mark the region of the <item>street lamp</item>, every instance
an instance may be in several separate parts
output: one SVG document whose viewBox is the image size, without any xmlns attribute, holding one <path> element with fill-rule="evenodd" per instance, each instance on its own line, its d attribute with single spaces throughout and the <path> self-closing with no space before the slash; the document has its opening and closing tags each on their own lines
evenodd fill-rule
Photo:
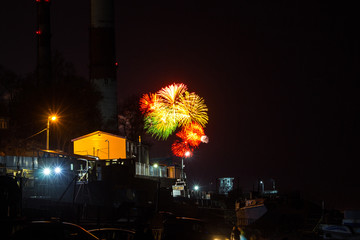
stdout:
<svg viewBox="0 0 360 240">
<path fill-rule="evenodd" d="M 198 199 L 199 197 L 199 185 L 195 185 L 194 188 L 194 192 L 195 190 L 194 195 L 195 193 L 195 198 Z"/>
<path fill-rule="evenodd" d="M 158 175 L 158 169 L 159 165 L 156 163 L 153 164 L 154 169 L 155 167 L 156 173 L 154 172 L 155 175 Z"/>
<path fill-rule="evenodd" d="M 191 156 L 191 152 L 190 151 L 186 151 L 184 154 L 184 155 L 181 160 L 182 160 L 181 163 L 181 180 L 184 180 L 184 168 L 183 170 L 184 166 L 184 162 L 183 164 L 184 160 L 184 157 L 185 157 L 186 158 L 187 158 Z"/>
<path fill-rule="evenodd" d="M 155 211 L 158 212 L 159 205 L 160 189 L 160 173 L 158 176 L 157 190 L 156 201 Z M 154 163 L 153 166 L 156 169 L 160 168 L 159 167 L 158 163 Z"/>
<path fill-rule="evenodd" d="M 47 129 L 46 127 L 47 135 L 47 139 L 46 150 L 49 150 L 49 132 L 50 124 L 50 120 L 52 121 L 56 121 L 57 117 L 54 115 L 50 116 L 49 115 L 47 122 Z"/>
</svg>

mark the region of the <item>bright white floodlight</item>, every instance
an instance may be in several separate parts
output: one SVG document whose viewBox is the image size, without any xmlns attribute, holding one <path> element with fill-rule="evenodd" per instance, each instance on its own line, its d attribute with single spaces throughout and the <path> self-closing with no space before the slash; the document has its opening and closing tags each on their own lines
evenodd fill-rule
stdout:
<svg viewBox="0 0 360 240">
<path fill-rule="evenodd" d="M 54 170 L 56 174 L 60 174 L 62 170 L 61 169 L 60 167 L 56 167 Z"/>
<path fill-rule="evenodd" d="M 43 174 L 46 176 L 50 175 L 51 171 L 50 168 L 44 168 L 43 170 Z"/>
<path fill-rule="evenodd" d="M 199 186 L 197 185 L 195 185 L 194 188 L 195 191 L 199 190 Z"/>
</svg>

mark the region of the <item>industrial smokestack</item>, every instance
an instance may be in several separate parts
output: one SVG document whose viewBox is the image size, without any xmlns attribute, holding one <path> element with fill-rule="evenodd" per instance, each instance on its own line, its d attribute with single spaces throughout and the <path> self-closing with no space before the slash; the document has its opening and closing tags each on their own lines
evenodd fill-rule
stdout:
<svg viewBox="0 0 360 240">
<path fill-rule="evenodd" d="M 37 45 L 37 77 L 38 85 L 42 85 L 51 83 L 51 42 L 50 19 L 50 0 L 36 0 L 37 6 L 37 28 L 36 33 L 38 38 Z"/>
<path fill-rule="evenodd" d="M 90 36 L 90 79 L 102 94 L 103 98 L 100 103 L 99 107 L 101 111 L 103 123 L 102 130 L 113 132 L 118 131 L 117 110 L 117 89 L 116 72 L 115 49 L 114 13 L 114 0 L 90 0 L 91 17 Z"/>
</svg>

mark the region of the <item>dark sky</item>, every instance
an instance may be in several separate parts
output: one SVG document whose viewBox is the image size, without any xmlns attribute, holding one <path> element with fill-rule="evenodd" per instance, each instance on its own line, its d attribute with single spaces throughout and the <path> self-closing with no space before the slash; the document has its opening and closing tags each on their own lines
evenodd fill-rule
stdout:
<svg viewBox="0 0 360 240">
<path fill-rule="evenodd" d="M 131 95 L 154 92 L 171 83 L 185 83 L 189 89 L 204 98 L 209 109 L 209 122 L 205 130 L 210 140 L 209 144 L 202 144 L 191 159 L 187 159 L 185 163 L 190 182 L 206 186 L 219 177 L 236 177 L 244 190 L 250 190 L 258 179 L 265 180 L 265 188 L 270 188 L 269 179 L 275 179 L 279 189 L 283 191 L 297 190 L 305 197 L 316 201 L 325 200 L 325 205 L 341 208 L 359 208 L 360 196 L 359 165 L 359 35 L 358 31 L 359 17 L 353 6 L 342 3 L 333 4 L 329 1 L 314 1 L 219 1 L 213 4 L 178 1 L 159 2 L 154 1 L 125 3 L 115 0 L 116 26 L 116 58 L 119 64 L 117 75 L 120 101 Z M 34 70 L 36 63 L 36 1 L 6 1 L 0 9 L 0 64 L 22 75 Z M 52 0 L 52 49 L 61 53 L 65 59 L 73 63 L 81 76 L 88 77 L 89 15 L 89 0 Z M 170 152 L 171 139 L 153 148 L 153 157 L 167 156 Z"/>
</svg>

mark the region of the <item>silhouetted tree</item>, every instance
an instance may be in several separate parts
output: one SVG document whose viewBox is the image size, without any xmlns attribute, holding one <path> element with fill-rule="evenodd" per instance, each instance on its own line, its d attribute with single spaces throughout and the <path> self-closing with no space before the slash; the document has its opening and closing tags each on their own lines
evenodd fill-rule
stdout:
<svg viewBox="0 0 360 240">
<path fill-rule="evenodd" d="M 150 146 L 152 145 L 152 141 L 150 136 L 146 132 L 144 129 L 144 118 L 141 112 L 139 107 L 139 103 L 140 97 L 135 95 L 133 95 L 124 100 L 119 106 L 119 114 L 118 119 L 119 129 L 120 135 L 124 136 L 128 139 L 134 141 L 138 141 L 140 135 L 142 139 L 142 142 Z"/>
<path fill-rule="evenodd" d="M 28 138 L 46 127 L 49 114 L 58 114 L 59 120 L 50 126 L 50 148 L 71 152 L 71 139 L 75 138 L 91 131 L 97 130 L 101 125 L 101 115 L 97 103 L 101 100 L 101 95 L 90 82 L 76 74 L 73 66 L 65 61 L 58 53 L 53 57 L 53 77 L 51 83 L 40 85 L 36 85 L 36 79 L 34 74 L 31 74 L 20 83 L 16 92 L 9 106 L 10 127 L 9 131 L 12 137 L 19 140 L 18 147 L 24 147 L 31 141 L 33 147 L 37 148 L 42 145 L 45 149 L 46 139 L 46 132 L 42 133 L 30 138 Z"/>
<path fill-rule="evenodd" d="M 14 99 L 17 92 L 19 90 L 20 78 L 18 75 L 13 72 L 1 66 L 0 67 L 0 117 L 3 121 L 7 122 L 9 118 L 10 114 L 10 106 Z M 9 130 L 7 129 L 1 129 L 0 127 L 0 146 L 5 147 L 10 140 L 11 142 L 11 135 Z M 1 153 L 1 148 L 0 151 Z"/>
<path fill-rule="evenodd" d="M 1 108 L 0 110 L 0 114 L 3 115 L 7 114 L 8 109 L 8 105 L 12 100 L 13 102 L 14 98 L 15 94 L 19 87 L 20 79 L 20 77 L 15 73 L 1 66 L 0 67 L 0 98 L 1 96 L 0 104 Z"/>
</svg>

